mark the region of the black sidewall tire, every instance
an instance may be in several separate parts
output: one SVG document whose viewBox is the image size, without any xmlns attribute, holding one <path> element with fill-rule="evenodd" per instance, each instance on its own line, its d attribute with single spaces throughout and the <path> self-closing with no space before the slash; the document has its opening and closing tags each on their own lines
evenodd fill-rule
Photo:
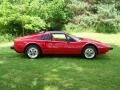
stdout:
<svg viewBox="0 0 120 90">
<path fill-rule="evenodd" d="M 28 55 L 28 50 L 33 47 L 37 49 L 38 50 L 38 54 L 36 58 L 38 58 L 40 55 L 40 48 L 36 45 L 29 45 L 25 50 L 25 54 L 28 58 L 32 59 L 36 59 L 34 58 L 30 58 Z"/>
<path fill-rule="evenodd" d="M 95 46 L 87 46 L 83 49 L 82 54 L 82 56 L 86 59 L 94 59 L 95 58 L 97 54 L 97 50 L 96 50 Z M 94 50 L 95 54 L 93 58 L 87 58 L 84 53 L 87 48 L 92 48 Z"/>
</svg>

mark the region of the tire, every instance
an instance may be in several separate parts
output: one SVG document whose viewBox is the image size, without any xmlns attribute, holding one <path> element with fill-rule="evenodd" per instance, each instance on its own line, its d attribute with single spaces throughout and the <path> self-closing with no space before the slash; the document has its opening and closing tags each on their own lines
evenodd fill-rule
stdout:
<svg viewBox="0 0 120 90">
<path fill-rule="evenodd" d="M 25 54 L 28 58 L 33 59 L 38 58 L 40 54 L 40 48 L 36 45 L 30 45 L 26 48 L 25 53 Z"/>
<path fill-rule="evenodd" d="M 82 56 L 87 59 L 92 59 L 96 57 L 97 53 L 97 51 L 95 47 L 93 46 L 87 46 L 83 49 Z"/>
</svg>

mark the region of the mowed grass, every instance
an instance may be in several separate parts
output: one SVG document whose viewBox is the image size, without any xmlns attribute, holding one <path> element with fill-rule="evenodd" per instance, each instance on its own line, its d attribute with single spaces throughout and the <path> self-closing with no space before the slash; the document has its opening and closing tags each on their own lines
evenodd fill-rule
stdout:
<svg viewBox="0 0 120 90">
<path fill-rule="evenodd" d="M 88 33 L 78 33 L 77 36 L 82 36 L 105 42 L 113 46 L 114 49 L 105 55 L 98 56 L 93 60 L 88 60 L 81 58 L 78 56 L 46 56 L 33 60 L 26 58 L 23 54 L 19 54 L 9 48 L 9 45 L 11 45 L 11 43 L 5 43 L 7 44 L 2 43 L 0 46 L 0 90 L 120 90 L 120 34 L 112 34 L 108 35 L 108 34 Z"/>
</svg>

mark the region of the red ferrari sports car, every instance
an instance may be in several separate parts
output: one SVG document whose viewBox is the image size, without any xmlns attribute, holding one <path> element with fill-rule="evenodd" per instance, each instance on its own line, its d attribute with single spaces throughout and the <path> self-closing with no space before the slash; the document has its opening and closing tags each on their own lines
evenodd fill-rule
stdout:
<svg viewBox="0 0 120 90">
<path fill-rule="evenodd" d="M 100 42 L 86 38 L 82 38 L 74 36 L 64 32 L 60 31 L 45 31 L 47 32 L 42 32 L 35 34 L 22 37 L 18 38 L 14 40 L 14 46 L 12 47 L 11 48 L 15 50 L 15 51 L 19 53 L 23 53 L 28 56 L 28 57 L 33 59 L 39 57 L 37 56 L 41 56 L 43 54 L 78 54 L 84 56 L 84 58 L 89 59 L 95 58 L 96 55 L 104 54 L 110 50 L 114 49 L 110 46 Z"/>
</svg>

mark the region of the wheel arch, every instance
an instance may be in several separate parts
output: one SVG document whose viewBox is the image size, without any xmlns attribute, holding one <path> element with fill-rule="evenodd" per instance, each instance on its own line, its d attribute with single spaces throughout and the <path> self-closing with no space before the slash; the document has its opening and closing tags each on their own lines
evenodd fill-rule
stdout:
<svg viewBox="0 0 120 90">
<path fill-rule="evenodd" d="M 25 53 L 25 49 L 26 50 L 28 46 L 32 45 L 36 45 L 39 49 L 41 52 L 42 54 L 42 50 L 40 46 L 41 45 L 39 45 L 35 43 L 30 43 L 26 45 L 24 49 L 24 53 Z"/>
<path fill-rule="evenodd" d="M 91 46 L 95 47 L 95 48 L 97 52 L 98 55 L 98 50 L 97 46 L 91 43 L 87 43 L 89 44 L 84 45 L 82 49 L 82 52 L 80 53 L 83 53 L 83 51 L 87 46 Z"/>
</svg>

